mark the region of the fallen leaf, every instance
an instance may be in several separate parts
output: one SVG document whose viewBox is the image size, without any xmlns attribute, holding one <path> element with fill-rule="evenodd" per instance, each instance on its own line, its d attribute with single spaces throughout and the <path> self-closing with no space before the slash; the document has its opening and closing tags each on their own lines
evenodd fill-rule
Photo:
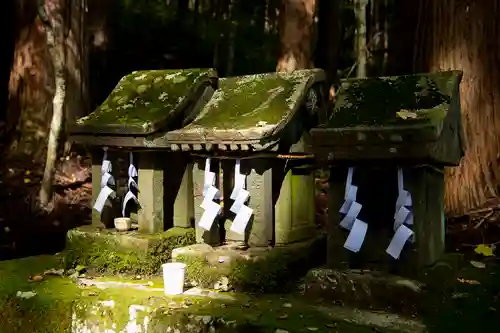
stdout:
<svg viewBox="0 0 500 333">
<path fill-rule="evenodd" d="M 476 261 L 471 260 L 470 262 L 472 266 L 476 267 L 477 268 L 484 268 L 487 266 L 484 263 Z"/>
<path fill-rule="evenodd" d="M 64 269 L 61 269 L 57 270 L 53 268 L 48 270 L 47 270 L 42 274 L 44 275 L 48 275 L 63 276 L 64 274 Z"/>
<path fill-rule="evenodd" d="M 39 282 L 43 280 L 43 277 L 40 275 L 34 275 L 36 276 L 31 276 L 29 279 L 30 281 L 35 282 Z"/>
<path fill-rule="evenodd" d="M 480 283 L 479 281 L 475 280 L 470 280 L 459 278 L 457 278 L 457 282 L 458 281 L 461 283 L 473 285 L 479 285 Z"/>
<path fill-rule="evenodd" d="M 35 292 L 29 291 L 25 292 L 17 291 L 16 296 L 23 299 L 28 299 L 33 297 L 37 294 Z"/>
<path fill-rule="evenodd" d="M 478 245 L 477 245 L 474 251 L 479 254 L 489 257 L 490 256 L 494 256 L 493 252 L 494 248 L 490 246 L 485 244 L 480 244 Z"/>
<path fill-rule="evenodd" d="M 396 112 L 397 116 L 398 116 L 404 120 L 409 119 L 415 119 L 418 117 L 416 113 L 414 112 L 409 111 L 404 109 L 399 110 L 401 111 Z"/>
<path fill-rule="evenodd" d="M 76 272 L 80 273 L 86 270 L 86 267 L 82 265 L 77 265 L 75 269 Z"/>
</svg>

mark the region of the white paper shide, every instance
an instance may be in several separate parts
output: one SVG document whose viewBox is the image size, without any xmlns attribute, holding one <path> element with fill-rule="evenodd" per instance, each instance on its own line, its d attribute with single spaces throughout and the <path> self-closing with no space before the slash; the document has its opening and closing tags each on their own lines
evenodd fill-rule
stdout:
<svg viewBox="0 0 500 333">
<path fill-rule="evenodd" d="M 234 187 L 229 199 L 235 200 L 230 209 L 230 211 L 236 214 L 230 229 L 232 231 L 239 234 L 244 234 L 246 229 L 247 225 L 251 218 L 253 213 L 253 209 L 245 205 L 250 195 L 250 193 L 245 189 L 246 183 L 246 175 L 240 173 L 240 161 L 241 160 L 237 159 L 235 165 L 235 172 Z"/>
<path fill-rule="evenodd" d="M 125 209 L 129 201 L 134 201 L 135 203 L 139 203 L 138 202 L 137 196 L 133 193 L 133 190 L 138 190 L 138 185 L 135 179 L 138 175 L 137 169 L 136 168 L 133 163 L 133 155 L 131 151 L 129 154 L 128 182 L 128 191 L 125 196 L 123 201 L 122 208 L 122 216 L 125 216 Z"/>
<path fill-rule="evenodd" d="M 413 242 L 415 241 L 414 233 L 410 228 L 413 224 L 413 214 L 411 210 L 412 202 L 411 194 L 404 189 L 403 171 L 400 167 L 398 170 L 398 196 L 396 204 L 394 219 L 394 229 L 395 233 L 386 251 L 391 256 L 395 259 L 399 259 L 401 253 L 407 241 Z"/>
<path fill-rule="evenodd" d="M 356 201 L 358 187 L 352 184 L 354 168 L 350 167 L 348 171 L 346 182 L 345 195 L 345 200 L 339 211 L 344 216 L 340 223 L 341 227 L 350 231 L 345 243 L 344 247 L 349 250 L 357 253 L 361 248 L 367 232 L 368 224 L 356 218 L 362 209 L 362 205 Z"/>
<path fill-rule="evenodd" d="M 104 148 L 104 152 L 101 170 L 102 177 L 101 178 L 101 187 L 100 192 L 94 204 L 93 208 L 97 210 L 98 212 L 102 212 L 105 204 L 109 197 L 115 195 L 115 191 L 109 187 L 115 185 L 115 181 L 111 173 L 112 171 L 112 166 L 111 162 L 107 157 L 107 148 Z"/>
<path fill-rule="evenodd" d="M 206 230 L 210 230 L 221 209 L 221 205 L 213 200 L 219 198 L 219 190 L 214 186 L 215 184 L 216 177 L 215 173 L 210 171 L 211 159 L 207 158 L 205 162 L 204 182 L 203 193 L 204 198 L 202 204 L 199 206 L 204 209 L 204 212 L 199 222 L 198 221 L 198 226 Z"/>
</svg>

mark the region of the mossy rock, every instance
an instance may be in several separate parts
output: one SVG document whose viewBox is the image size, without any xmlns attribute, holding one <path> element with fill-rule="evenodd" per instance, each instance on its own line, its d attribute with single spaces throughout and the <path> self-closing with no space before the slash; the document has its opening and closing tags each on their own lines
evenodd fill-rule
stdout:
<svg viewBox="0 0 500 333">
<path fill-rule="evenodd" d="M 324 262 L 326 250 L 326 242 L 323 234 L 315 239 L 273 248 L 250 248 L 242 251 L 224 248 L 212 248 L 204 243 L 176 249 L 173 254 L 173 260 L 177 262 L 184 262 L 187 266 L 186 272 L 188 281 L 193 285 L 205 288 L 212 288 L 222 290 L 230 290 L 260 292 L 283 292 L 291 289 L 300 278 L 307 273 L 307 270 Z"/>
<path fill-rule="evenodd" d="M 68 231 L 65 253 L 65 265 L 67 269 L 80 265 L 90 268 L 100 273 L 121 273 L 151 275 L 157 273 L 163 263 L 169 262 L 171 255 L 173 249 L 195 243 L 195 233 L 193 228 L 172 228 L 165 232 L 154 234 L 143 234 L 136 232 L 119 233 L 111 230 L 98 230 L 89 225 Z"/>
</svg>

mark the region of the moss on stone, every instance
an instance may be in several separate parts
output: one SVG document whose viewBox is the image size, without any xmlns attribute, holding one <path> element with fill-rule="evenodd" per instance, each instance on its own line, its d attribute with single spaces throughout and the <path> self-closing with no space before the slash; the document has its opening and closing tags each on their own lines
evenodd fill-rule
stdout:
<svg viewBox="0 0 500 333">
<path fill-rule="evenodd" d="M 105 101 L 91 114 L 78 120 L 76 125 L 107 126 L 111 125 L 118 126 L 127 125 L 128 128 L 135 128 L 147 132 L 155 130 L 156 124 L 170 116 L 178 110 L 178 106 L 187 98 L 186 94 L 198 84 L 208 82 L 210 78 L 216 77 L 215 71 L 208 69 L 187 69 L 183 70 L 153 70 L 137 71 L 123 77 Z"/>
<path fill-rule="evenodd" d="M 173 248 L 185 246 L 195 243 L 195 236 L 194 229 L 188 228 L 172 228 L 165 232 L 150 235 L 135 233 L 124 235 L 111 231 L 104 230 L 99 231 L 89 228 L 78 228 L 68 232 L 68 239 L 65 254 L 65 268 L 71 268 L 81 264 L 99 272 L 141 274 L 149 275 L 157 273 L 162 263 L 169 262 Z"/>
<path fill-rule="evenodd" d="M 301 102 L 301 98 L 307 98 L 307 91 L 314 82 L 316 76 L 322 74 L 321 70 L 302 70 L 291 73 L 268 73 L 243 76 L 220 79 L 218 88 L 209 102 L 197 118 L 189 125 L 184 128 L 188 131 L 197 129 L 220 130 L 232 129 L 237 130 L 260 126 L 259 125 L 277 126 L 281 122 L 291 117 L 297 110 L 296 104 Z"/>
<path fill-rule="evenodd" d="M 361 126 L 381 126 L 402 124 L 407 125 L 415 125 L 441 122 L 447 115 L 450 108 L 453 95 L 457 89 L 462 73 L 457 71 L 388 77 L 347 79 L 342 81 L 336 96 L 336 100 L 331 118 L 326 126 L 335 128 Z"/>
<path fill-rule="evenodd" d="M 267 253 L 250 258 L 245 255 L 236 255 L 232 258 L 222 262 L 218 260 L 209 260 L 206 253 L 192 253 L 184 255 L 177 255 L 174 260 L 178 262 L 184 262 L 187 266 L 186 272 L 187 280 L 196 285 L 207 288 L 223 289 L 232 289 L 240 291 L 258 292 L 262 293 L 269 292 L 284 292 L 293 287 L 297 280 L 306 274 L 307 270 L 323 263 L 325 250 L 325 240 L 322 236 L 310 242 L 299 243 L 272 249 Z M 225 254 L 220 256 L 227 257 Z"/>
</svg>

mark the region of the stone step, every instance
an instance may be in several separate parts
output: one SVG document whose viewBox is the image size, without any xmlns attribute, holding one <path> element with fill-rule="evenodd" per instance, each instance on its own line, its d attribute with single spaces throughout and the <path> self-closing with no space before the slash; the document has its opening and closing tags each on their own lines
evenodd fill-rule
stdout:
<svg viewBox="0 0 500 333">
<path fill-rule="evenodd" d="M 388 311 L 412 316 L 418 314 L 421 303 L 421 299 L 425 292 L 425 285 L 421 282 L 379 272 L 364 270 L 344 270 L 324 268 L 316 268 L 309 271 L 300 288 L 303 295 L 310 299 L 320 300 L 327 304 L 351 306 L 366 309 Z"/>
<path fill-rule="evenodd" d="M 193 286 L 216 289 L 224 291 L 230 290 L 260 292 L 281 292 L 293 287 L 295 283 L 306 274 L 308 270 L 322 264 L 326 261 L 325 255 L 326 240 L 324 235 L 320 235 L 313 239 L 277 247 L 263 247 L 243 248 L 237 244 L 214 247 L 207 244 L 196 244 L 175 249 L 172 253 L 172 260 L 176 262 L 182 262 L 186 264 L 187 281 Z"/>
<path fill-rule="evenodd" d="M 119 232 L 114 229 L 99 229 L 90 225 L 68 230 L 64 259 L 66 268 L 72 268 L 81 265 L 99 272 L 114 273 L 145 274 L 156 274 L 160 268 L 161 264 L 168 262 L 171 258 L 173 248 L 195 244 L 195 232 L 193 228 L 172 228 L 167 231 L 153 234 L 142 234 L 137 231 Z"/>
</svg>

